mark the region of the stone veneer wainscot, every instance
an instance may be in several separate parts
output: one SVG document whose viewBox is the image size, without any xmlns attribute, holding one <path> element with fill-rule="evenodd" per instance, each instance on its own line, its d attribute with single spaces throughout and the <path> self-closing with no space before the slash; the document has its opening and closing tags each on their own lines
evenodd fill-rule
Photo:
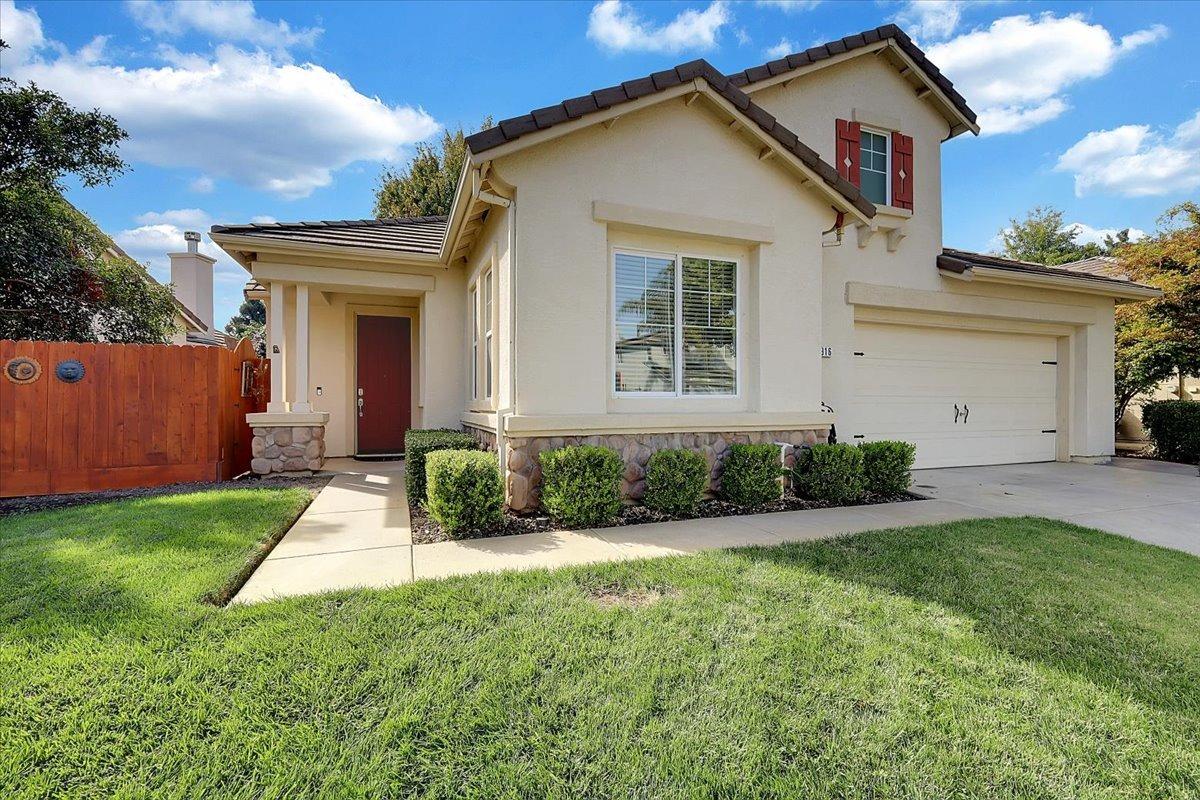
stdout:
<svg viewBox="0 0 1200 800">
<path fill-rule="evenodd" d="M 542 451 L 577 445 L 592 445 L 608 447 L 620 453 L 625 466 L 621 488 L 623 498 L 628 502 L 640 502 L 646 491 L 645 472 L 648 461 L 654 452 L 664 449 L 689 449 L 703 454 L 710 468 L 709 494 L 716 494 L 729 446 L 736 443 L 768 443 L 781 445 L 781 464 L 789 469 L 794 463 L 794 452 L 802 446 L 828 442 L 829 427 L 804 429 L 731 432 L 616 434 L 565 436 L 511 437 L 507 439 L 508 451 L 506 469 L 506 497 L 509 508 L 516 512 L 533 512 L 540 504 L 541 471 L 538 457 Z"/>
<path fill-rule="evenodd" d="M 323 425 L 306 426 L 270 426 L 253 428 L 251 471 L 259 475 L 278 473 L 299 473 L 320 471 L 325 461 L 325 429 Z"/>
</svg>

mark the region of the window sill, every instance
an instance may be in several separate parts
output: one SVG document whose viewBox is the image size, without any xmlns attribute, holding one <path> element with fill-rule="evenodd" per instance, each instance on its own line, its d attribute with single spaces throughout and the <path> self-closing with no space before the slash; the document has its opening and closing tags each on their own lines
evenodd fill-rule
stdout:
<svg viewBox="0 0 1200 800">
<path fill-rule="evenodd" d="M 889 205 L 876 205 L 876 218 L 883 221 L 890 217 L 894 220 L 902 220 L 911 218 L 914 214 L 911 210 Z"/>
</svg>

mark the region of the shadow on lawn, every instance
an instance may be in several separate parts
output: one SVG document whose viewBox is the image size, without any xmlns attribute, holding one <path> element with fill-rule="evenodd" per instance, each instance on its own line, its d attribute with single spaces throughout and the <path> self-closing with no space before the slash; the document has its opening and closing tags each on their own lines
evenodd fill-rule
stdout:
<svg viewBox="0 0 1200 800">
<path fill-rule="evenodd" d="M 967 529 L 955 524 L 865 533 L 831 540 L 736 550 L 739 555 L 788 567 L 799 567 L 925 602 L 936 603 L 975 619 L 978 632 L 1003 651 L 1078 676 L 1154 707 L 1195 714 L 1200 708 L 1200 651 L 1195 624 L 1196 609 L 1200 607 L 1200 561 L 1186 554 L 1152 547 L 1118 537 L 1047 519 L 974 520 Z"/>
</svg>

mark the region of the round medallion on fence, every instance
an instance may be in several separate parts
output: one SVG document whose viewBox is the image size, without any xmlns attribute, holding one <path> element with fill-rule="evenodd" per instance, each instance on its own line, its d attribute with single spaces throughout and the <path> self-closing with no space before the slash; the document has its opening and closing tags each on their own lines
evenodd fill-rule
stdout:
<svg viewBox="0 0 1200 800">
<path fill-rule="evenodd" d="M 79 381 L 84 377 L 85 371 L 84 367 L 80 361 L 73 359 L 58 362 L 55 373 L 57 378 L 61 381 L 67 383 L 74 383 Z"/>
<path fill-rule="evenodd" d="M 36 359 L 24 356 L 18 356 L 11 359 L 6 363 L 4 372 L 9 381 L 15 384 L 29 384 L 34 382 L 41 376 L 41 365 Z"/>
</svg>

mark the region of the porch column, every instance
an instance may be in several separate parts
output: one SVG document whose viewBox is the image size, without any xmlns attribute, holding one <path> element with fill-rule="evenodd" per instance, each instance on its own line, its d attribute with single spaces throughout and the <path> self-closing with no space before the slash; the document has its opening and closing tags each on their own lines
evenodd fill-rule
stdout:
<svg viewBox="0 0 1200 800">
<path fill-rule="evenodd" d="M 291 403 L 291 411 L 305 413 L 311 411 L 309 383 L 309 354 L 310 350 L 309 323 L 309 284 L 299 282 L 296 286 L 296 342 L 297 350 L 295 362 L 295 395 Z"/>
<path fill-rule="evenodd" d="M 270 282 L 270 307 L 268 311 L 271 394 L 267 409 L 268 413 L 287 413 L 288 407 L 284 393 L 285 382 L 284 378 L 285 360 L 284 356 L 285 338 L 284 316 L 285 310 L 284 284 L 280 282 Z"/>
</svg>

